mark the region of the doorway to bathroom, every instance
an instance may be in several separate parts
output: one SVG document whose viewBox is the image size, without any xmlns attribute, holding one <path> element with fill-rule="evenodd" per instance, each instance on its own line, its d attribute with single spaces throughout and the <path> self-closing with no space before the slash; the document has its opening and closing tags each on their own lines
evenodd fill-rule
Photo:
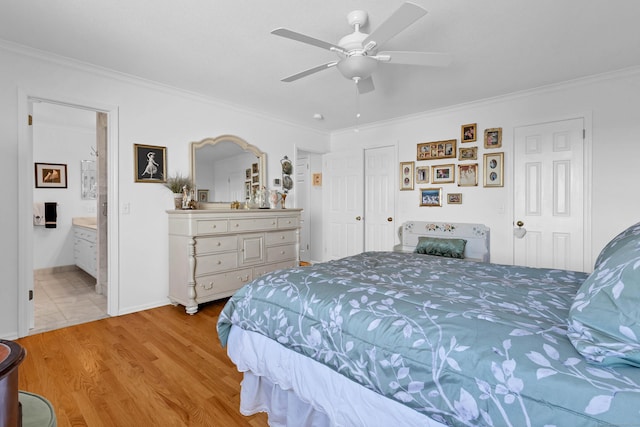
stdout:
<svg viewBox="0 0 640 427">
<path fill-rule="evenodd" d="M 32 154 L 35 170 L 35 185 L 32 190 L 34 219 L 32 234 L 32 250 L 33 290 L 28 335 L 108 317 L 108 245 L 107 198 L 108 188 L 107 141 L 108 117 L 106 113 L 71 105 L 34 99 L 31 104 L 31 130 Z M 63 176 L 58 184 L 46 185 L 38 174 L 44 172 L 49 165 L 60 170 Z M 44 213 L 49 217 L 39 218 Z"/>
</svg>

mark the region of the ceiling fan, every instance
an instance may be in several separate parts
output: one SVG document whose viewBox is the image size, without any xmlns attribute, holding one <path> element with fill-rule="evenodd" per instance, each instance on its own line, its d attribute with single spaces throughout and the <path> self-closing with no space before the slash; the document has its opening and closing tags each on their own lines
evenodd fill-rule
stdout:
<svg viewBox="0 0 640 427">
<path fill-rule="evenodd" d="M 359 93 L 367 93 L 375 89 L 371 75 L 376 70 L 379 63 L 399 64 L 438 67 L 448 66 L 452 60 L 452 55 L 441 53 L 405 51 L 379 51 L 389 40 L 425 15 L 428 12 L 416 4 L 406 2 L 370 34 L 361 32 L 360 28 L 366 24 L 368 17 L 367 12 L 360 10 L 350 12 L 347 16 L 349 25 L 354 28 L 354 32 L 345 36 L 336 44 L 327 42 L 284 28 L 278 28 L 272 31 L 272 34 L 305 43 L 334 52 L 338 55 L 338 59 L 303 71 L 282 79 L 283 82 L 291 82 L 326 69 L 336 66 L 344 77 L 355 81 Z"/>
</svg>

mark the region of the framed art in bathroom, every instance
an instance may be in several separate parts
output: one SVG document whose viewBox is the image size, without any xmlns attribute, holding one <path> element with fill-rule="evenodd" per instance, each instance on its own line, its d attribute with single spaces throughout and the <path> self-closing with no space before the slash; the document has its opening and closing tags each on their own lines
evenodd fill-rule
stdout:
<svg viewBox="0 0 640 427">
<path fill-rule="evenodd" d="M 158 183 L 166 183 L 166 147 L 134 144 L 134 152 L 135 182 Z"/>
<path fill-rule="evenodd" d="M 67 164 L 43 163 L 35 163 L 35 188 L 67 188 Z"/>
</svg>

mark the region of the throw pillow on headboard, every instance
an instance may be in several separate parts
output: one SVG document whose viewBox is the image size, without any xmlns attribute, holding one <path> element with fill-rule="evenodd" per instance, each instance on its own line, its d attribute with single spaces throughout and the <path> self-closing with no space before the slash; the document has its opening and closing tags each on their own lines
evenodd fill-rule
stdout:
<svg viewBox="0 0 640 427">
<path fill-rule="evenodd" d="M 464 258 L 464 252 L 467 240 L 463 239 L 452 239 L 429 237 L 419 237 L 417 246 L 414 251 L 415 253 L 454 258 Z"/>
</svg>

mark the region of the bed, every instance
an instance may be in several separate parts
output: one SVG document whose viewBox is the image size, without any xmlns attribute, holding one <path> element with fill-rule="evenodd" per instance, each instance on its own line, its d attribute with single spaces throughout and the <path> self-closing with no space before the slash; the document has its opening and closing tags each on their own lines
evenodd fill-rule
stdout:
<svg viewBox="0 0 640 427">
<path fill-rule="evenodd" d="M 640 223 L 627 228 L 604 247 L 591 273 L 500 265 L 460 258 L 460 241 L 478 237 L 478 248 L 488 250 L 489 231 L 483 225 L 411 222 L 403 226 L 402 244 L 397 252 L 369 252 L 312 266 L 272 272 L 241 288 L 227 303 L 218 320 L 218 336 L 243 376 L 240 411 L 245 415 L 265 410 L 272 426 L 373 426 L 381 425 L 422 426 L 640 426 Z M 413 251 L 409 252 L 407 225 L 412 235 L 418 234 Z"/>
</svg>

